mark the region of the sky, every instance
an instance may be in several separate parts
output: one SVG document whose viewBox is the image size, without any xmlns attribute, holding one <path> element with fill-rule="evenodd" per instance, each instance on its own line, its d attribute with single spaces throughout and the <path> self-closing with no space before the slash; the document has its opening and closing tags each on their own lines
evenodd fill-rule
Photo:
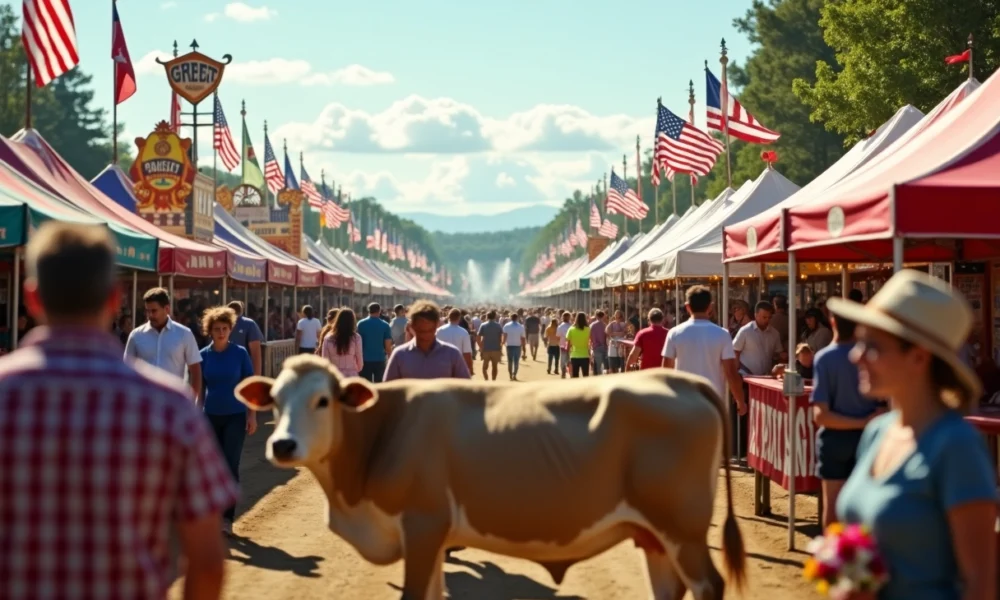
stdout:
<svg viewBox="0 0 1000 600">
<path fill-rule="evenodd" d="M 719 43 L 725 36 L 731 59 L 741 62 L 751 48 L 731 23 L 748 9 L 751 0 L 712 0 L 688 3 L 637 0 L 621 5 L 591 0 L 508 0 L 500 2 L 444 0 L 363 2 L 338 0 L 119 0 L 118 9 L 138 79 L 138 93 L 118 107 L 125 140 L 147 135 L 159 120 L 168 119 L 170 93 L 164 69 L 153 59 L 169 57 L 175 39 L 183 55 L 195 38 L 204 54 L 216 59 L 231 53 L 234 62 L 226 68 L 218 93 L 238 145 L 241 133 L 240 102 L 247 101 L 246 122 L 257 156 L 264 157 L 264 120 L 280 161 L 285 141 L 297 171 L 300 151 L 311 178 L 335 182 L 354 196 L 374 196 L 391 211 L 486 215 L 540 202 L 558 207 L 575 189 L 587 190 L 613 166 L 620 173 L 623 153 L 628 155 L 628 173 L 634 173 L 636 135 L 645 151 L 652 143 L 657 96 L 678 115 L 687 116 L 688 80 L 695 81 L 696 124 L 704 129 L 704 60 L 719 75 Z M 72 0 L 82 69 L 94 77 L 97 104 L 110 111 L 112 103 L 111 0 Z M 212 164 L 211 128 L 199 128 L 199 153 L 202 164 Z M 211 120 L 210 98 L 199 107 Z"/>
</svg>

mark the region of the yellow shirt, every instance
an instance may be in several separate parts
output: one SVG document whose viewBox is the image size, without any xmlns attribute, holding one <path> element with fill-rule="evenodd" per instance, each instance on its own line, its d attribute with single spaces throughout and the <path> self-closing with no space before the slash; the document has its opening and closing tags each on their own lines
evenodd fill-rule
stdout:
<svg viewBox="0 0 1000 600">
<path fill-rule="evenodd" d="M 569 330 L 566 335 L 570 348 L 570 358 L 582 359 L 583 358 L 589 358 L 590 327 L 588 326 L 582 329 L 578 328 L 574 325 Z"/>
</svg>

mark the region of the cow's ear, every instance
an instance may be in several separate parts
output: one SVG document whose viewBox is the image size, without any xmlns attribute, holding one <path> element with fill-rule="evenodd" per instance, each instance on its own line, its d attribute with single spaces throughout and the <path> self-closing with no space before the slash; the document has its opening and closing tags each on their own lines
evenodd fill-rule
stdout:
<svg viewBox="0 0 1000 600">
<path fill-rule="evenodd" d="M 269 410 L 273 408 L 274 402 L 271 394 L 271 390 L 274 383 L 273 379 L 260 376 L 253 376 L 244 380 L 238 384 L 235 390 L 235 394 L 238 399 L 252 410 L 258 411 Z"/>
<path fill-rule="evenodd" d="M 375 404 L 378 400 L 377 393 L 373 386 L 368 382 L 361 378 L 353 377 L 342 381 L 340 387 L 340 391 L 338 395 L 338 400 L 342 405 L 346 409 L 353 412 L 360 412 L 369 408 Z"/>
</svg>

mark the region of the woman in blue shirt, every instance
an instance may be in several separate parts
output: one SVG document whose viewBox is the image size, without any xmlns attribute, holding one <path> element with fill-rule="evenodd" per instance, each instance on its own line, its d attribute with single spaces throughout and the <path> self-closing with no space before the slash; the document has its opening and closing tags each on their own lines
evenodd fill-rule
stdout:
<svg viewBox="0 0 1000 600">
<path fill-rule="evenodd" d="M 244 347 L 229 342 L 229 337 L 237 318 L 235 312 L 227 307 L 214 307 L 205 311 L 202 321 L 204 334 L 212 339 L 212 343 L 201 350 L 203 383 L 199 401 L 209 421 L 233 476 L 239 482 L 239 467 L 245 436 L 253 434 L 257 430 L 256 414 L 235 398 L 235 388 L 244 379 L 253 375 L 253 367 L 249 354 Z M 223 516 L 223 530 L 231 535 L 235 512 L 235 505 L 227 509 Z"/>
<path fill-rule="evenodd" d="M 879 600 L 995 600 L 997 596 L 997 559 L 995 530 L 998 500 L 996 474 L 981 436 L 962 416 L 981 396 L 981 386 L 974 372 L 961 362 L 957 353 L 973 324 L 970 306 L 944 282 L 917 271 L 903 270 L 890 279 L 866 306 L 831 298 L 827 305 L 834 314 L 859 323 L 857 343 L 850 356 L 859 368 L 859 390 L 868 396 L 890 398 L 892 411 L 869 422 L 858 445 L 858 459 L 836 502 L 839 521 L 868 526 L 889 568 L 889 581 L 878 595 Z"/>
</svg>

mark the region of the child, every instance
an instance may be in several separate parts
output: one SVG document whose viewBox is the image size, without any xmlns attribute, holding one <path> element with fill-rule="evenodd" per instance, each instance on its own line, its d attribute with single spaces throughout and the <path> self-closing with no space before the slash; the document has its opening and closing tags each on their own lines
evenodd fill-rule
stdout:
<svg viewBox="0 0 1000 600">
<path fill-rule="evenodd" d="M 800 343 L 796 348 L 796 372 L 805 380 L 811 380 L 813 377 L 813 367 L 814 353 L 810 346 L 806 343 Z M 778 364 L 772 369 L 772 374 L 779 379 L 782 379 L 787 366 L 784 364 Z"/>
</svg>

